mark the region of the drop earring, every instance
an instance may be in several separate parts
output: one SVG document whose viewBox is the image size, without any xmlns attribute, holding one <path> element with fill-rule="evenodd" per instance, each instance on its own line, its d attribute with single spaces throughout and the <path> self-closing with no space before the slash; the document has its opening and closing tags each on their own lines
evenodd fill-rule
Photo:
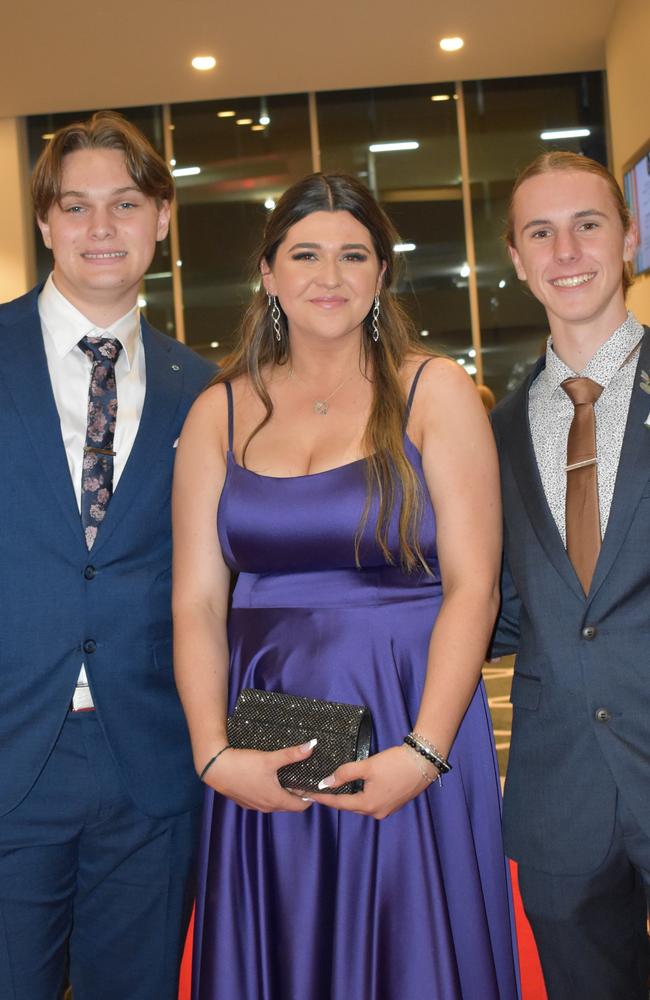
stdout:
<svg viewBox="0 0 650 1000">
<path fill-rule="evenodd" d="M 278 343 L 282 340 L 282 333 L 280 323 L 281 315 L 276 296 L 268 294 L 268 303 L 271 310 L 271 317 L 275 338 Z"/>
<path fill-rule="evenodd" d="M 376 344 L 379 340 L 379 327 L 378 322 L 380 310 L 380 304 L 379 295 L 376 295 L 374 301 L 372 312 L 371 334 L 372 338 Z"/>
</svg>

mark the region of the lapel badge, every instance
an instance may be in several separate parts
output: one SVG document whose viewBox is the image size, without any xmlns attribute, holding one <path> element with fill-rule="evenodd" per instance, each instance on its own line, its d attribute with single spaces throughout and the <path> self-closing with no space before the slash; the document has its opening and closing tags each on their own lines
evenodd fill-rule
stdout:
<svg viewBox="0 0 650 1000">
<path fill-rule="evenodd" d="M 650 395 L 650 375 L 646 371 L 642 370 L 640 379 L 639 386 L 645 393 Z M 647 428 L 650 429 L 650 413 L 649 413 L 644 423 Z"/>
<path fill-rule="evenodd" d="M 181 371 L 181 367 L 180 365 L 176 363 L 172 363 L 170 367 L 171 367 L 171 371 L 177 373 Z M 646 391 L 650 392 L 650 388 Z"/>
</svg>

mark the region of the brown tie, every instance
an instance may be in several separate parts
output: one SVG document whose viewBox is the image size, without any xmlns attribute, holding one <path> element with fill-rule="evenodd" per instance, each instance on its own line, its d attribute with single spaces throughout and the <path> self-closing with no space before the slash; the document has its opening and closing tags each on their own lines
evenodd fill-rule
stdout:
<svg viewBox="0 0 650 1000">
<path fill-rule="evenodd" d="M 567 551 L 585 593 L 588 593 L 601 545 L 601 537 L 596 454 L 596 434 L 594 405 L 604 388 L 587 377 L 566 379 L 561 386 L 574 404 L 574 415 L 569 432 L 567 447 L 566 527 Z"/>
</svg>

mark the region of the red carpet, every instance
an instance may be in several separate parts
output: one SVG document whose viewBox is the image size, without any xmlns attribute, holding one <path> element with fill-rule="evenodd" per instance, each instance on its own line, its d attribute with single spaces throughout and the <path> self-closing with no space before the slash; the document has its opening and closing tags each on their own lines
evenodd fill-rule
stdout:
<svg viewBox="0 0 650 1000">
<path fill-rule="evenodd" d="M 542 974 L 532 933 L 524 912 L 519 893 L 517 878 L 516 865 L 511 862 L 515 911 L 515 916 L 519 953 L 522 987 L 522 1000 L 547 1000 L 547 995 L 544 987 Z M 190 926 L 181 972 L 179 1000 L 190 1000 L 191 968 L 191 945 L 193 922 Z"/>
</svg>

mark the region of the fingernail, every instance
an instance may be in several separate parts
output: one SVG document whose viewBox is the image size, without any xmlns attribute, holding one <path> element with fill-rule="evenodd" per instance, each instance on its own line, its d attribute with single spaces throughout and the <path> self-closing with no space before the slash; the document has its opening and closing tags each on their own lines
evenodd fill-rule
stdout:
<svg viewBox="0 0 650 1000">
<path fill-rule="evenodd" d="M 304 744 L 300 747 L 301 751 L 305 753 L 314 748 L 317 744 L 317 739 L 313 738 Z"/>
<path fill-rule="evenodd" d="M 305 796 L 303 796 L 301 801 L 313 803 L 314 801 L 313 799 Z"/>
<path fill-rule="evenodd" d="M 331 775 L 326 777 L 319 782 L 318 789 L 320 790 L 334 786 L 336 782 L 335 776 Z"/>
</svg>

